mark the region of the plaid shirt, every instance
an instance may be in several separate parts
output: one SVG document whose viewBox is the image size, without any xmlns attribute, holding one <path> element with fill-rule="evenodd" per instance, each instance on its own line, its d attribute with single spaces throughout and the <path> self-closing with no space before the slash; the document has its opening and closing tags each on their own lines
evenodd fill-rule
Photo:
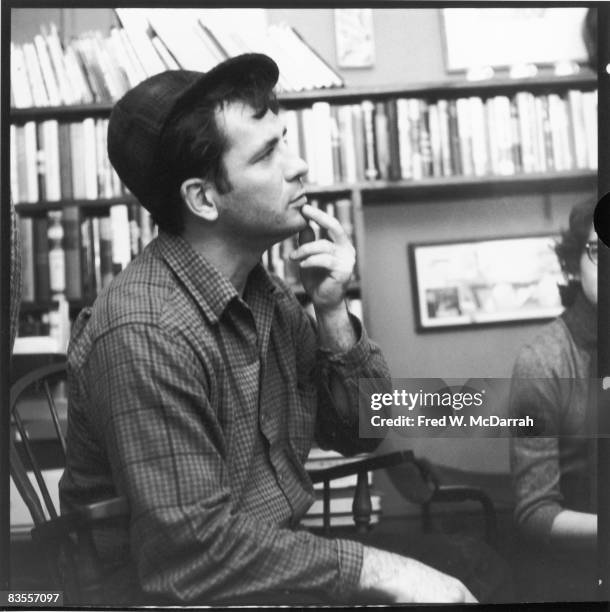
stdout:
<svg viewBox="0 0 610 612">
<path fill-rule="evenodd" d="M 213 603 L 288 591 L 317 592 L 341 599 L 354 593 L 362 563 L 362 545 L 349 540 L 323 538 L 296 527 L 313 500 L 313 488 L 303 465 L 315 436 L 320 445 L 349 453 L 372 450 L 380 441 L 358 439 L 358 377 L 387 378 L 389 374 L 383 356 L 354 317 L 359 340 L 346 354 L 333 354 L 318 348 L 314 327 L 289 289 L 271 278 L 259 263 L 250 274 L 242 300 L 232 284 L 183 240 L 163 233 L 77 319 L 69 350 L 69 415 L 67 467 L 60 486 L 63 508 L 120 494 L 128 497 L 131 513 L 128 534 L 132 573 L 146 594 L 186 602 Z M 341 385 L 346 401 L 334 404 L 327 389 Z"/>
</svg>

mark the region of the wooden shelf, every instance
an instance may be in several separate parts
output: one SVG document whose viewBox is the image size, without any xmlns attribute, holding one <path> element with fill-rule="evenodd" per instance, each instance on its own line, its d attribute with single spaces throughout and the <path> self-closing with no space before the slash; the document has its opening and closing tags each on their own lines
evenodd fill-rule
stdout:
<svg viewBox="0 0 610 612">
<path fill-rule="evenodd" d="M 361 192 L 364 205 L 416 195 L 433 195 L 441 199 L 459 196 L 509 195 L 516 193 L 529 193 L 539 191 L 556 191 L 562 189 L 595 188 L 597 181 L 597 170 L 572 170 L 570 171 L 510 175 L 502 176 L 485 176 L 481 177 L 463 176 L 424 179 L 415 181 L 375 181 L 359 183 L 357 187 Z"/>
<path fill-rule="evenodd" d="M 352 184 L 341 184 L 326 186 L 307 185 L 306 190 L 309 195 L 348 196 L 355 191 L 362 193 L 363 205 L 372 204 L 384 199 L 419 194 L 453 197 L 457 194 L 475 195 L 541 191 L 587 187 L 595 188 L 597 179 L 597 170 L 573 170 L 569 171 L 529 174 L 519 174 L 503 176 L 489 175 L 480 177 L 462 176 L 393 181 L 365 181 Z M 92 210 L 102 210 L 115 204 L 129 204 L 138 202 L 133 195 L 127 195 L 122 197 L 93 200 L 65 200 L 49 202 L 25 203 L 16 203 L 16 210 L 20 215 L 35 216 L 51 210 L 60 210 L 67 206 L 77 206 Z"/>
<path fill-rule="evenodd" d="M 289 93 L 280 93 L 278 97 L 282 105 L 293 108 L 310 104 L 316 101 L 325 101 L 339 104 L 357 102 L 363 99 L 381 99 L 400 96 L 423 97 L 427 99 L 446 98 L 477 95 L 485 97 L 507 94 L 522 90 L 538 93 L 553 92 L 575 88 L 583 90 L 591 90 L 597 88 L 597 79 L 593 72 L 587 71 L 576 75 L 562 76 L 539 76 L 517 79 L 497 78 L 481 81 L 452 80 L 441 82 L 428 82 L 369 87 L 331 88 Z M 67 121 L 82 119 L 88 117 L 108 117 L 115 102 L 100 103 L 65 106 L 34 107 L 28 108 L 10 108 L 9 118 L 11 122 L 22 123 L 29 120 L 60 119 Z"/>
</svg>

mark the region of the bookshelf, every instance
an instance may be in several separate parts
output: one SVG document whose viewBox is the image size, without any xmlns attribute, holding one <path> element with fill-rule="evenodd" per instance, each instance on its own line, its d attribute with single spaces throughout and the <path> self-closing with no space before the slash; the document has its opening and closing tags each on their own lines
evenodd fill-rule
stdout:
<svg viewBox="0 0 610 612">
<path fill-rule="evenodd" d="M 364 242 L 363 207 L 428 197 L 448 201 L 456 197 L 473 197 L 525 192 L 557 192 L 563 189 L 592 188 L 596 181 L 596 159 L 584 135 L 578 133 L 577 119 L 585 126 L 584 114 L 593 112 L 596 80 L 592 73 L 569 76 L 471 82 L 422 83 L 370 88 L 343 88 L 280 93 L 279 97 L 287 122 L 299 136 L 291 143 L 305 159 L 319 158 L 331 161 L 332 172 L 319 180 L 311 167 L 312 181 L 306 186 L 309 197 L 323 207 L 349 201 L 350 231 L 361 261 Z M 431 134 L 430 109 L 441 101 L 451 104 L 459 100 L 475 100 L 478 109 L 492 114 L 481 115 L 472 122 L 484 121 L 486 156 L 484 169 L 475 172 L 472 165 L 467 173 L 463 167 L 434 168 L 430 158 L 434 144 Z M 57 197 L 27 202 L 16 200 L 16 210 L 22 219 L 43 219 L 51 213 L 77 210 L 79 220 L 106 216 L 113 207 L 127 206 L 132 212 L 138 201 L 126 191 L 108 197 L 100 186 L 98 175 L 97 197 Z M 111 111 L 112 103 L 100 103 L 10 109 L 10 124 L 15 128 L 46 123 L 71 126 L 93 119 L 103 126 Z M 537 129 L 539 140 L 539 155 L 559 158 L 559 147 L 565 148 L 563 168 L 545 158 L 540 162 L 545 171 L 531 163 L 529 169 L 523 166 L 525 124 L 515 115 L 518 95 L 528 95 L 529 110 L 534 112 L 536 99 L 547 108 L 551 95 L 559 110 L 559 124 L 553 124 L 548 116 L 530 116 L 533 134 Z M 337 123 L 337 113 L 357 113 L 348 130 L 360 131 L 360 135 L 346 134 L 346 124 L 336 123 L 335 135 L 319 133 L 323 152 L 311 149 L 311 142 L 306 144 L 303 133 L 313 111 L 323 123 L 329 120 Z M 508 167 L 492 168 L 494 103 L 499 99 L 510 112 L 504 118 L 511 123 L 504 126 L 504 156 L 512 156 Z M 387 157 L 428 157 L 426 171 L 412 172 L 410 177 L 403 176 L 404 167 L 396 164 L 391 178 L 380 167 L 383 146 Z M 402 104 L 403 111 L 413 100 L 417 101 L 417 108 L 405 133 L 403 124 L 378 123 L 378 114 L 392 104 Z M 351 172 L 341 169 L 333 152 L 337 138 L 359 148 L 359 161 L 352 160 Z M 459 140 L 464 121 L 459 116 L 449 119 L 458 132 L 445 155 L 475 157 L 473 142 L 466 145 Z M 24 301 L 24 313 L 44 312 L 54 302 L 49 296 Z M 69 299 L 71 316 L 93 300 L 94 294 L 88 298 Z M 350 288 L 349 298 L 360 298 L 360 284 L 357 277 Z M 399 131 L 411 146 L 405 151 L 399 141 L 388 134 Z M 43 182 L 39 157 L 34 162 L 38 181 Z M 303 293 L 296 279 L 287 278 L 302 299 Z M 365 108 L 372 113 L 368 127 L 362 115 Z M 590 97 L 587 109 L 580 105 L 585 94 Z M 276 251 L 269 258 L 288 260 Z M 343 142 L 343 157 L 350 155 Z M 385 141 L 379 135 L 385 128 L 387 137 Z M 104 143 L 97 143 L 98 150 L 105 150 Z M 591 131 L 593 118 L 589 116 L 588 124 Z M 25 172 L 18 166 L 17 174 Z"/>
</svg>

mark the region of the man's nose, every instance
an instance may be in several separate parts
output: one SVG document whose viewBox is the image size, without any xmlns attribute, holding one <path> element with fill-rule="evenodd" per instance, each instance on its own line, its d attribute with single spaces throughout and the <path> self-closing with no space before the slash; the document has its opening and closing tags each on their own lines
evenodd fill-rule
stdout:
<svg viewBox="0 0 610 612">
<path fill-rule="evenodd" d="M 287 181 L 291 181 L 304 178 L 308 171 L 308 166 L 307 162 L 294 152 L 288 149 L 285 170 L 285 176 Z"/>
</svg>

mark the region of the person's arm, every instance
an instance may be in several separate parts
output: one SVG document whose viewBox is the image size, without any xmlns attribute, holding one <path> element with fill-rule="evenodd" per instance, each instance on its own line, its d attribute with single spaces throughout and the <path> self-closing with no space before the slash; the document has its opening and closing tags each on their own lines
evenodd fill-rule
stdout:
<svg viewBox="0 0 610 612">
<path fill-rule="evenodd" d="M 232 496 L 225 431 L 209 403 L 206 379 L 177 334 L 171 335 L 158 328 L 132 323 L 99 337 L 84 367 L 74 376 L 89 379 L 90 419 L 106 448 L 118 494 L 127 497 L 130 509 L 130 545 L 141 587 L 146 593 L 183 603 L 217 603 L 257 601 L 263 596 L 296 593 L 321 594 L 338 602 L 357 602 L 372 592 L 389 601 L 448 601 L 463 590 L 454 579 L 411 560 L 370 549 L 350 540 L 324 538 L 305 532 L 281 528 L 241 512 Z M 378 572 L 382 560 L 384 571 Z"/>
<path fill-rule="evenodd" d="M 367 416 L 363 412 L 367 404 L 360 382 L 367 380 L 367 392 L 385 392 L 391 390 L 391 380 L 389 370 L 379 347 L 370 341 L 364 327 L 356 317 L 348 312 L 345 296 L 355 263 L 355 250 L 338 220 L 316 208 L 306 205 L 302 211 L 304 216 L 319 224 L 327 233 L 330 238 L 305 243 L 291 254 L 292 259 L 299 263 L 302 283 L 312 302 L 316 313 L 317 359 L 319 398 L 319 407 L 316 425 L 316 439 L 323 448 L 333 448 L 345 454 L 374 450 L 380 443 L 383 431 L 377 430 L 378 438 L 360 438 L 358 417 Z M 307 346 L 306 337 L 311 331 L 310 323 L 304 319 L 298 334 L 300 347 Z"/>
<path fill-rule="evenodd" d="M 544 424 L 546 436 L 527 436 L 514 432 L 510 442 L 511 469 L 516 499 L 515 517 L 523 532 L 541 541 L 562 547 L 594 547 L 596 543 L 597 520 L 594 514 L 572 511 L 563 506 L 564 501 L 560 489 L 561 471 L 559 457 L 559 436 L 561 432 L 561 420 L 560 409 L 562 398 L 561 381 L 557 381 L 549 370 L 544 357 L 528 346 L 520 354 L 514 369 L 509 408 L 511 416 L 518 417 L 532 416 L 538 425 Z"/>
</svg>

